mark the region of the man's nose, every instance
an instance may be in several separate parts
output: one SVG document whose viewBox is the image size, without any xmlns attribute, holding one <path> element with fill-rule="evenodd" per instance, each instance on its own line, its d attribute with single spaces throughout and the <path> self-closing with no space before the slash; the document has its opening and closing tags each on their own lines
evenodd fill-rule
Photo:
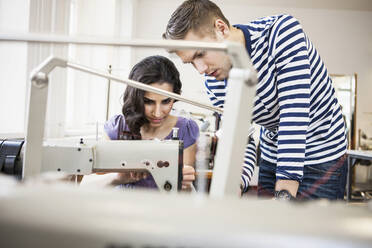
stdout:
<svg viewBox="0 0 372 248">
<path fill-rule="evenodd" d="M 194 62 L 194 66 L 200 74 L 205 74 L 208 68 L 208 66 L 201 60 L 195 60 Z"/>
</svg>

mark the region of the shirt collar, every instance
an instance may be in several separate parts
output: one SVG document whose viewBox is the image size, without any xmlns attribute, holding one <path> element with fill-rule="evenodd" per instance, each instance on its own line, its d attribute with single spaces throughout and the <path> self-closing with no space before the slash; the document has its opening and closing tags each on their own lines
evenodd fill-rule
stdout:
<svg viewBox="0 0 372 248">
<path fill-rule="evenodd" d="M 243 32 L 245 39 L 245 46 L 247 50 L 249 57 L 251 58 L 252 53 L 251 40 L 251 36 L 248 29 L 248 26 L 239 24 L 234 25 L 232 26 L 239 29 Z"/>
</svg>

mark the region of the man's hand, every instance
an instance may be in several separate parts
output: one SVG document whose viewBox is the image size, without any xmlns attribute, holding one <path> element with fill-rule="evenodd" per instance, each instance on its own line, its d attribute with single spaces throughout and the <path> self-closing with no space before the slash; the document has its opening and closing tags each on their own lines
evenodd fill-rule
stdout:
<svg viewBox="0 0 372 248">
<path fill-rule="evenodd" d="M 192 188 L 192 184 L 195 179 L 195 170 L 192 166 L 186 165 L 184 165 L 183 169 L 183 173 L 182 190 L 191 190 Z"/>
<path fill-rule="evenodd" d="M 299 185 L 299 182 L 294 180 L 278 180 L 276 183 L 275 187 L 275 191 L 285 190 L 289 191 L 290 194 L 294 197 L 296 197 Z"/>
</svg>

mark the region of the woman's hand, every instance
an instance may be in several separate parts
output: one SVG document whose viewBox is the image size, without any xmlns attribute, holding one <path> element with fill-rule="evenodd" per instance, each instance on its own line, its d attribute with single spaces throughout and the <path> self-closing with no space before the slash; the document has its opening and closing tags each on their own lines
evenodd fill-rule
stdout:
<svg viewBox="0 0 372 248">
<path fill-rule="evenodd" d="M 183 170 L 183 177 L 182 186 L 182 190 L 191 191 L 192 187 L 193 188 L 192 184 L 195 179 L 195 169 L 191 166 L 187 165 L 184 165 Z"/>
<path fill-rule="evenodd" d="M 117 173 L 95 174 L 88 175 L 84 176 L 80 184 L 82 186 L 92 186 L 90 185 L 97 186 L 113 186 L 123 184 L 136 182 L 142 179 L 143 179 L 147 178 L 148 174 L 148 172 L 138 171 L 129 171 L 127 172 Z"/>
<path fill-rule="evenodd" d="M 128 171 L 130 172 L 116 173 L 117 175 L 115 179 L 111 184 L 112 185 L 116 185 L 130 183 L 136 182 L 147 178 L 149 174 L 145 171 Z"/>
</svg>

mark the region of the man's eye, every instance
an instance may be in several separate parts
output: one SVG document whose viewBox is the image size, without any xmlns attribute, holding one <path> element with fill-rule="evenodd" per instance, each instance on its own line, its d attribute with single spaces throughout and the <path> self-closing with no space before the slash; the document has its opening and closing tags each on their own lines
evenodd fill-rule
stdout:
<svg viewBox="0 0 372 248">
<path fill-rule="evenodd" d="M 196 58 L 200 58 L 204 56 L 205 54 L 204 50 L 203 52 L 200 52 L 196 54 Z"/>
</svg>

